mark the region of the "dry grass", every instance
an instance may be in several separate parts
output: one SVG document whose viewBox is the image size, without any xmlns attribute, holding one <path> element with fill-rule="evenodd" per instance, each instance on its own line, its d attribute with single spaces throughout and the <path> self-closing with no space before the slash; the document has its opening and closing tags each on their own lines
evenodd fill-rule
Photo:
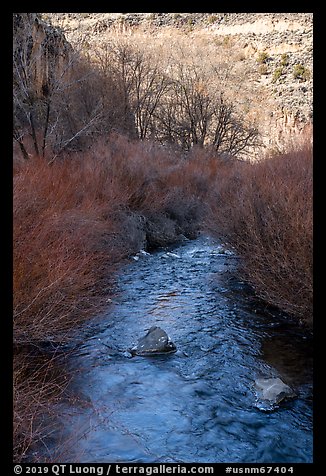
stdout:
<svg viewBox="0 0 326 476">
<path fill-rule="evenodd" d="M 273 156 L 254 164 L 240 163 L 228 167 L 216 183 L 216 190 L 211 196 L 212 207 L 208 227 L 216 234 L 223 237 L 227 242 L 236 249 L 243 259 L 243 272 L 255 289 L 259 296 L 308 324 L 312 324 L 312 224 L 313 220 L 312 203 L 313 188 L 312 179 L 312 143 L 308 141 L 298 148 L 283 154 Z"/>
</svg>

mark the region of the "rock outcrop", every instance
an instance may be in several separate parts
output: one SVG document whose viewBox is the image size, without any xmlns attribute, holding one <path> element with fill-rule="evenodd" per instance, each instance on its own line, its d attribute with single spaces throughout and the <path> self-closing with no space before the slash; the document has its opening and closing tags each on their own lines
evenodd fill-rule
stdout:
<svg viewBox="0 0 326 476">
<path fill-rule="evenodd" d="M 42 20 L 40 14 L 34 13 L 15 13 L 13 16 L 13 47 L 15 64 L 14 73 L 19 75 L 19 69 L 24 71 L 24 77 L 28 76 L 29 86 L 33 84 L 34 93 L 38 96 L 47 96 L 55 80 L 60 77 L 67 66 L 71 57 L 73 49 L 63 33 L 58 27 L 53 27 Z"/>
</svg>

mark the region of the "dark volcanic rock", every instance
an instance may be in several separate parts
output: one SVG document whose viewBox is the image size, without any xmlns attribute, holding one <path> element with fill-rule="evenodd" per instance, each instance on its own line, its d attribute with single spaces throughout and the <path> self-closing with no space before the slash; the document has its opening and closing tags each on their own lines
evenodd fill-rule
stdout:
<svg viewBox="0 0 326 476">
<path fill-rule="evenodd" d="M 177 350 L 175 345 L 170 339 L 166 332 L 158 326 L 154 326 L 150 328 L 145 336 L 139 339 L 137 345 L 130 350 L 133 355 L 139 355 L 143 356 L 160 354 L 173 353 Z"/>
</svg>

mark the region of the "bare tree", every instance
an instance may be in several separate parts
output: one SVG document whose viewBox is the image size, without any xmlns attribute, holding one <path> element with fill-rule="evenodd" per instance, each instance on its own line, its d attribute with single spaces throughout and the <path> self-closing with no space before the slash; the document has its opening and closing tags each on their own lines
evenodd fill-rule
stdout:
<svg viewBox="0 0 326 476">
<path fill-rule="evenodd" d="M 169 89 L 170 81 L 168 77 L 163 73 L 160 70 L 157 60 L 150 57 L 145 57 L 142 55 L 138 55 L 138 60 L 135 66 L 134 102 L 134 111 L 136 120 L 136 124 L 139 138 L 143 139 L 147 138 L 150 132 L 155 138 L 155 132 L 156 128 L 153 120 L 155 112 L 165 92 Z"/>
<path fill-rule="evenodd" d="M 62 34 L 55 29 L 43 23 L 36 14 L 14 14 L 13 65 L 13 138 L 19 145 L 22 155 L 26 160 L 29 156 L 29 143 L 31 139 L 33 153 L 45 157 L 47 149 L 52 150 L 53 157 L 58 155 L 69 146 L 87 133 L 94 125 L 99 117 L 102 105 L 100 100 L 96 100 L 91 104 L 86 105 L 85 101 L 90 97 L 84 94 L 84 102 L 79 99 L 80 107 L 85 106 L 83 114 L 74 114 L 76 103 L 73 98 L 93 74 L 92 70 L 81 66 L 82 62 L 78 51 L 73 51 L 71 47 Z"/>
<path fill-rule="evenodd" d="M 212 122 L 211 126 L 212 132 L 211 144 L 217 152 L 235 156 L 240 155 L 245 150 L 256 145 L 258 142 L 258 130 L 254 125 L 247 123 L 236 109 L 233 103 L 225 100 L 221 92 L 219 96 L 216 100 L 212 117 Z"/>
<path fill-rule="evenodd" d="M 14 14 L 13 63 L 13 88 L 14 122 L 14 138 L 19 144 L 25 158 L 29 157 L 24 142 L 25 135 L 31 136 L 35 154 L 44 156 L 53 97 L 58 87 L 50 57 L 56 45 L 50 43 L 50 37 L 45 34 L 36 14 Z M 51 40 L 56 41 L 57 37 Z"/>
<path fill-rule="evenodd" d="M 213 147 L 217 153 L 241 154 L 256 143 L 258 135 L 257 129 L 242 118 L 233 102 L 225 99 L 221 75 L 213 68 L 209 69 L 184 57 L 179 61 L 171 61 L 168 66 L 160 63 L 160 57 L 143 46 L 131 43 L 129 38 L 112 39 L 106 46 L 91 56 L 74 49 L 67 43 L 62 33 L 43 23 L 36 14 L 14 14 L 14 138 L 24 158 L 28 158 L 30 151 L 41 156 L 52 155 L 49 160 L 56 158 L 62 151 L 86 147 L 94 136 L 102 135 L 114 130 L 142 140 L 148 138 L 177 145 L 188 151 L 192 146 Z"/>
<path fill-rule="evenodd" d="M 111 43 L 104 49 L 100 62 L 102 69 L 104 66 L 106 75 L 110 74 L 115 80 L 116 91 L 124 108 L 124 112 L 125 122 L 130 132 L 132 123 L 134 124 L 135 134 L 138 138 L 143 139 L 147 138 L 149 134 L 153 134 L 154 125 L 153 118 L 160 101 L 169 86 L 169 79 L 161 70 L 158 59 L 147 53 L 139 47 L 131 45 L 128 41 L 120 39 Z M 108 54 L 108 46 L 111 49 Z"/>
<path fill-rule="evenodd" d="M 194 146 L 211 146 L 219 153 L 226 153 L 232 155 L 240 154 L 245 150 L 257 143 L 258 133 L 257 128 L 245 121 L 231 101 L 224 98 L 223 89 L 215 77 L 208 75 L 193 65 L 180 63 L 173 72 L 173 80 L 171 80 L 171 86 L 156 115 L 157 127 L 161 132 L 159 138 L 160 140 L 175 143 L 188 150 Z"/>
</svg>

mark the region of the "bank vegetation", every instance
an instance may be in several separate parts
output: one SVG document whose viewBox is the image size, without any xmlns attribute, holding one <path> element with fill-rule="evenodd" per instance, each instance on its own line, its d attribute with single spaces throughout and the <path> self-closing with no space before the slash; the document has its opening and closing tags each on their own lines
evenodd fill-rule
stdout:
<svg viewBox="0 0 326 476">
<path fill-rule="evenodd" d="M 166 51 L 161 55 L 121 38 L 90 54 L 72 51 L 50 27 L 39 50 L 34 39 L 46 26 L 37 24 L 31 14 L 15 14 L 14 19 L 14 176 L 13 180 L 14 244 L 13 280 L 14 298 L 14 461 L 39 458 L 32 451 L 46 442 L 53 430 L 53 403 L 60 402 L 69 378 L 60 371 L 61 348 L 71 342 L 83 323 L 99 314 L 109 303 L 114 287 L 116 274 L 123 263 L 141 249 L 150 250 L 196 237 L 203 229 L 221 238 L 241 256 L 242 273 L 260 298 L 280 308 L 304 325 L 312 324 L 312 149 L 311 134 L 284 150 L 251 161 L 242 159 L 260 142 L 257 126 L 244 117 L 224 89 L 219 70 L 206 63 L 201 68 L 198 56 L 191 57 L 179 51 L 184 60 L 173 61 Z"/>
</svg>

